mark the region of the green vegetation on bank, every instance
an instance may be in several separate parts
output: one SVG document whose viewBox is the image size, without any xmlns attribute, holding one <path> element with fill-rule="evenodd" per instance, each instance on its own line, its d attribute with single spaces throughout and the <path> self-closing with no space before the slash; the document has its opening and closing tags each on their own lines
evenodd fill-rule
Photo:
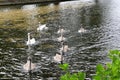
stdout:
<svg viewBox="0 0 120 80">
<path fill-rule="evenodd" d="M 97 65 L 97 69 L 96 74 L 93 78 L 93 80 L 120 80 L 120 51 L 118 50 L 111 50 L 108 55 L 108 57 L 113 61 L 111 63 L 107 63 L 105 67 L 101 65 L 102 64 Z"/>
<path fill-rule="evenodd" d="M 97 75 L 93 76 L 93 79 L 91 80 L 120 80 L 120 51 L 118 50 L 111 50 L 108 55 L 108 56 L 111 60 L 111 62 L 106 64 L 106 66 L 101 65 L 103 64 L 98 64 L 96 68 L 96 73 L 95 74 Z M 59 80 L 85 80 L 85 73 L 81 72 L 75 73 L 70 73 L 70 71 L 68 69 L 69 65 L 67 64 L 62 64 L 59 66 L 63 71 L 67 72 L 59 78 L 61 79 Z"/>
<path fill-rule="evenodd" d="M 81 72 L 75 73 L 70 73 L 69 68 L 68 70 L 69 66 L 66 62 L 66 64 L 62 64 L 58 66 L 66 73 L 60 77 L 60 80 L 84 80 L 85 78 L 85 73 Z"/>
</svg>

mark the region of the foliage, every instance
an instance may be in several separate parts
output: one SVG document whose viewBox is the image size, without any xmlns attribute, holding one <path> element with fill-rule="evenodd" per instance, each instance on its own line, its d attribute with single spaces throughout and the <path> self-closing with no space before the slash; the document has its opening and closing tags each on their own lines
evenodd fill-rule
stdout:
<svg viewBox="0 0 120 80">
<path fill-rule="evenodd" d="M 102 64 L 98 64 L 96 68 L 96 74 L 97 75 L 93 76 L 93 80 L 120 80 L 120 51 L 118 50 L 111 50 L 108 55 L 108 56 L 111 60 L 111 62 L 106 64 L 104 67 Z M 66 72 L 65 74 L 60 77 L 60 80 L 85 80 L 85 73 L 80 72 L 76 73 L 70 73 L 68 67 L 70 66 L 67 64 L 63 64 L 59 65 L 59 66 L 62 70 Z"/>
<path fill-rule="evenodd" d="M 93 78 L 93 80 L 120 80 L 120 51 L 118 50 L 111 50 L 109 54 L 108 53 L 109 58 L 113 61 L 110 63 L 106 63 L 108 64 L 104 67 L 100 64 L 97 65 L 97 69 L 95 70 L 97 70 L 96 74 Z"/>
<path fill-rule="evenodd" d="M 70 65 L 66 63 L 64 64 L 60 64 L 59 66 L 62 70 L 67 71 L 69 66 Z"/>
<path fill-rule="evenodd" d="M 60 77 L 60 80 L 85 80 L 85 73 L 80 72 L 76 73 L 73 73 L 71 74 L 68 68 L 69 68 L 69 65 L 66 63 L 64 64 L 59 65 L 59 66 L 62 70 L 66 72 L 65 74 Z"/>
</svg>

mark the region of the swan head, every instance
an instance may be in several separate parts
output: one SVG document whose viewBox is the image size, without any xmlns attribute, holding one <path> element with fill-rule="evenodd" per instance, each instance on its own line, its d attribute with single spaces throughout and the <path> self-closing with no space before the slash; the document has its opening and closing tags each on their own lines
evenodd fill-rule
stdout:
<svg viewBox="0 0 120 80">
<path fill-rule="evenodd" d="M 27 34 L 30 35 L 30 33 Z"/>
<path fill-rule="evenodd" d="M 29 56 L 27 60 L 31 61 L 33 59 Z"/>
<path fill-rule="evenodd" d="M 61 29 L 61 26 L 59 26 L 59 29 Z"/>
</svg>

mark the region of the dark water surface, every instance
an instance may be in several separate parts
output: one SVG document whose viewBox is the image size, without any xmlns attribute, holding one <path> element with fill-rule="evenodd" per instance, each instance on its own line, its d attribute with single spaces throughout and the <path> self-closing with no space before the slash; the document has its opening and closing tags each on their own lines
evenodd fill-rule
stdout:
<svg viewBox="0 0 120 80">
<path fill-rule="evenodd" d="M 31 76 L 33 80 L 59 80 L 59 77 L 62 73 L 57 64 L 53 61 L 53 57 L 57 53 L 59 48 L 61 47 L 60 43 L 55 39 L 59 37 L 60 36 L 56 33 L 60 26 L 62 26 L 67 31 L 65 35 L 63 36 L 67 38 L 66 44 L 70 47 L 70 51 L 67 52 L 65 56 L 65 62 L 69 63 L 70 65 L 70 71 L 73 72 L 77 72 L 82 71 L 87 73 L 87 78 L 89 78 L 88 80 L 95 74 L 96 64 L 100 63 L 104 64 L 110 60 L 107 58 L 107 54 L 109 50 L 114 49 L 119 49 L 120 47 L 120 42 L 119 44 L 120 38 L 119 39 L 120 33 L 120 23 L 119 25 L 120 19 L 120 1 L 118 0 L 82 0 L 78 1 L 73 1 L 47 4 L 38 4 L 28 5 L 8 6 L 0 7 L 0 77 L 1 79 L 8 78 L 6 79 L 24 80 L 28 80 L 29 78 L 29 74 L 24 71 L 22 67 L 26 62 L 28 55 L 32 56 L 33 62 L 37 64 L 37 68 L 33 71 Z M 28 48 L 26 45 L 27 37 L 27 33 L 30 32 L 32 37 L 33 37 L 37 40 L 38 44 L 36 46 L 32 46 L 31 50 L 28 50 Z M 41 39 L 36 29 L 38 26 L 38 22 L 41 22 L 41 24 L 45 24 L 47 25 L 49 29 L 45 32 L 41 34 Z M 78 33 L 78 31 L 81 27 L 81 25 L 88 31 L 84 33 Z"/>
</svg>

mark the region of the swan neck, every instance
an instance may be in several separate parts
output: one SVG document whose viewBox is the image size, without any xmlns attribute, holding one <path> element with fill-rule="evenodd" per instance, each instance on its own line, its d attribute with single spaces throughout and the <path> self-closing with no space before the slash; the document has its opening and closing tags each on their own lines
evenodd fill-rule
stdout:
<svg viewBox="0 0 120 80">
<path fill-rule="evenodd" d="M 41 25 L 41 23 L 39 23 L 39 28 Z"/>
<path fill-rule="evenodd" d="M 30 44 L 30 33 L 28 33 L 28 41 Z"/>
<path fill-rule="evenodd" d="M 61 31 L 61 36 L 63 40 L 63 33 Z"/>
<path fill-rule="evenodd" d="M 29 66 L 29 72 L 31 69 L 31 60 L 27 60 L 27 62 Z"/>
</svg>

